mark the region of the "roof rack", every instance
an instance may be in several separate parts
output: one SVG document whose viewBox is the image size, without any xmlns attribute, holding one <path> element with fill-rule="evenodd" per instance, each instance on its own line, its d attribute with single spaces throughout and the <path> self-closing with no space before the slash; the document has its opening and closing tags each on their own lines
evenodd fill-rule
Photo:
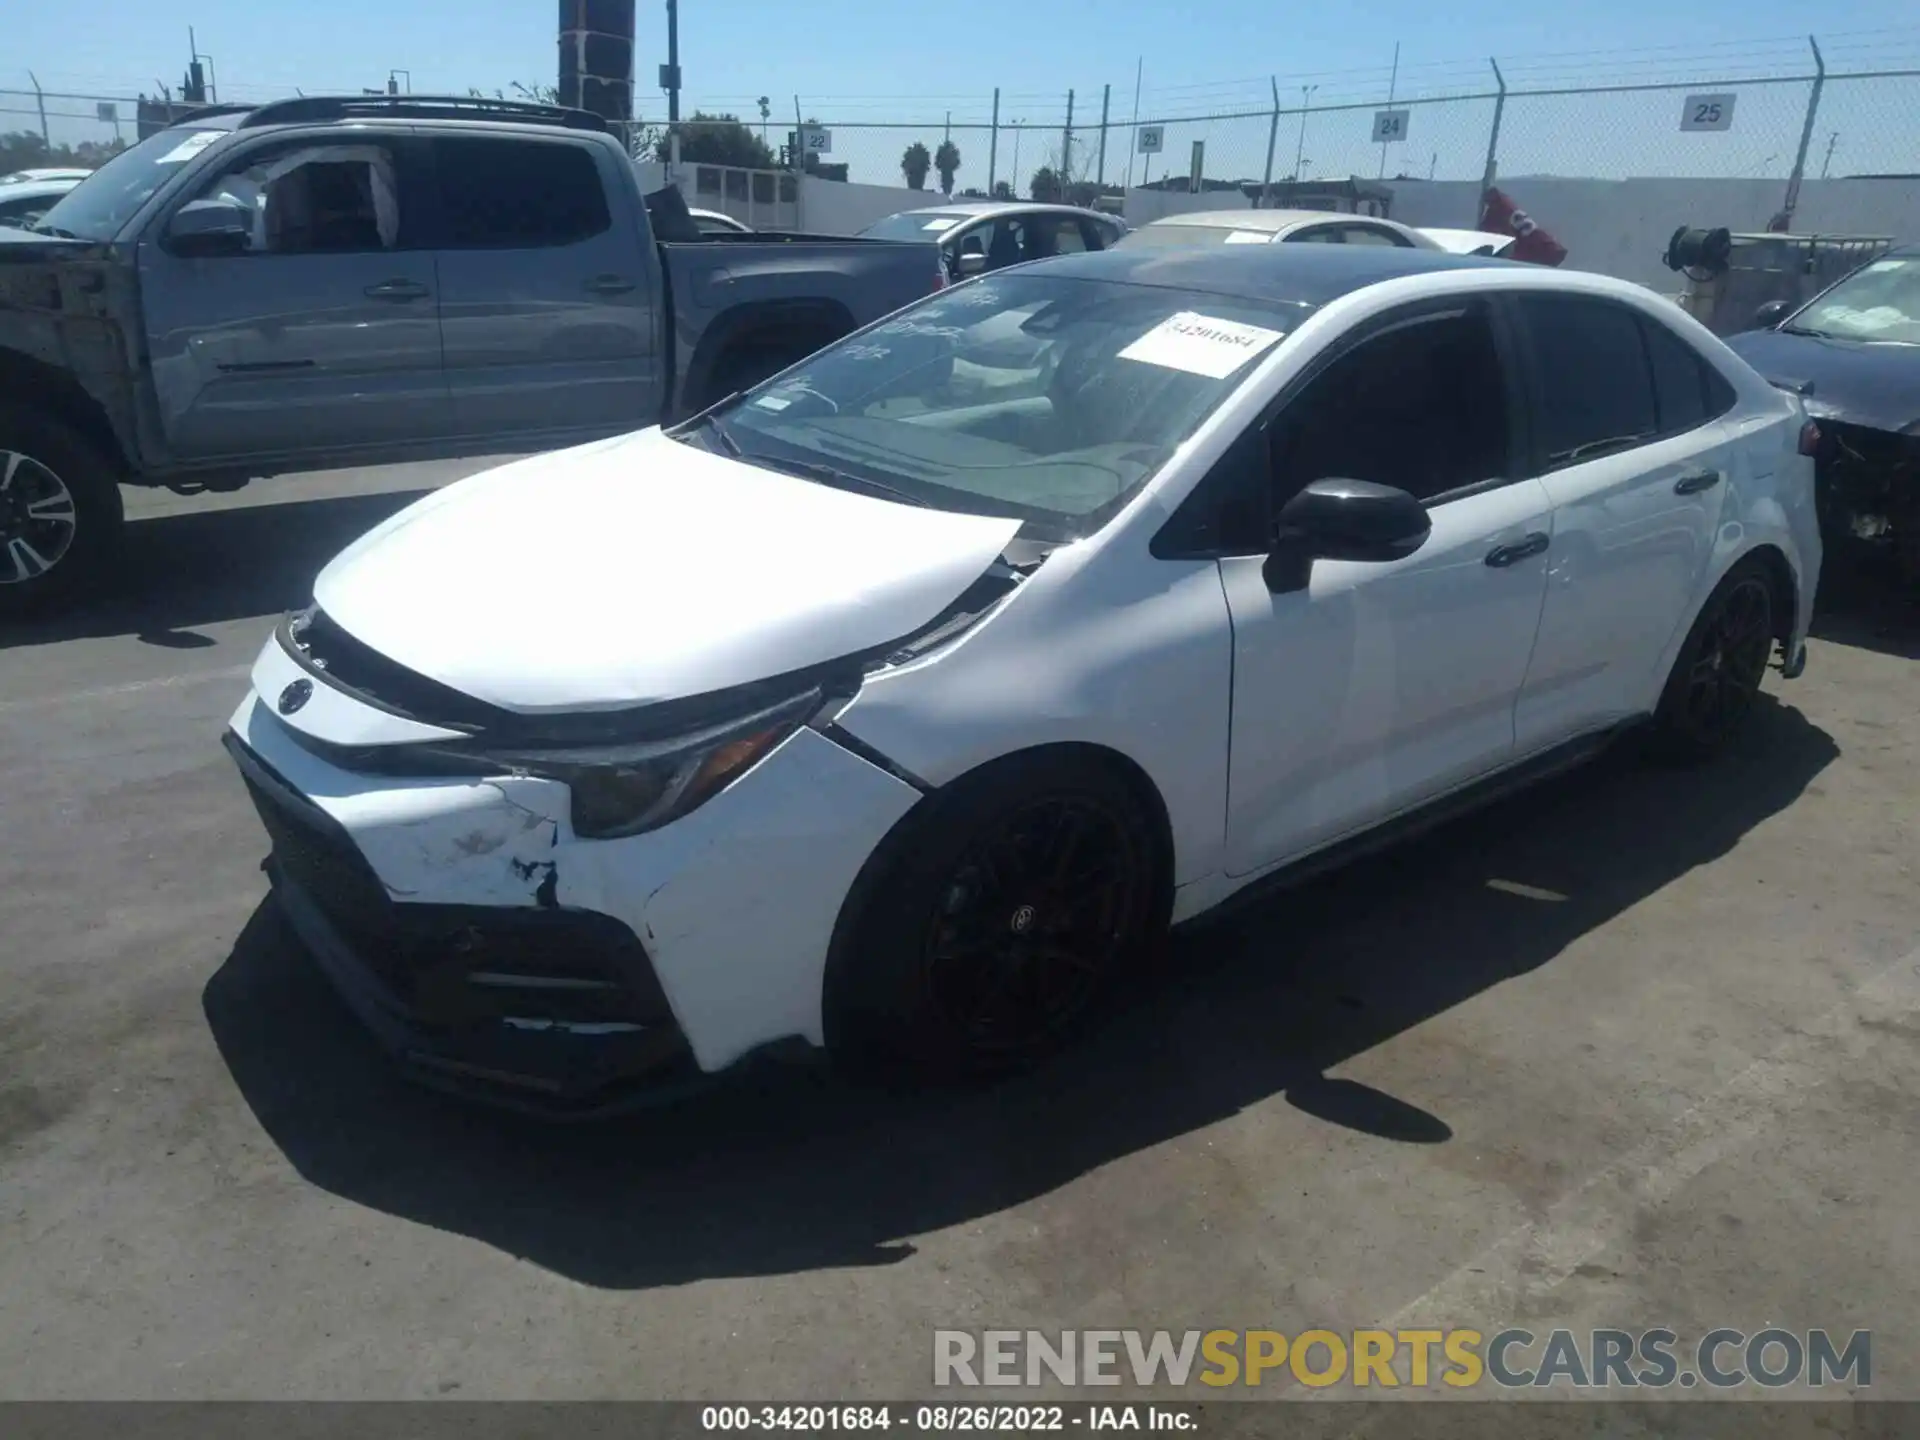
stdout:
<svg viewBox="0 0 1920 1440">
<path fill-rule="evenodd" d="M 525 123 L 548 124 L 573 129 L 604 132 L 609 128 L 605 119 L 587 110 L 538 103 L 469 96 L 368 95 L 298 97 L 249 108 L 240 129 L 279 124 L 319 122 L 378 115 L 396 118 L 450 119 L 510 119 Z"/>
</svg>

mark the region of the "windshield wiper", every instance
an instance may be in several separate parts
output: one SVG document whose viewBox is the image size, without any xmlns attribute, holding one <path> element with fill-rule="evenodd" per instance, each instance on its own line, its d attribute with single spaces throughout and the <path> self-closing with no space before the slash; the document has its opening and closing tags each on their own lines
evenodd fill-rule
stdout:
<svg viewBox="0 0 1920 1440">
<path fill-rule="evenodd" d="M 697 418 L 696 422 L 704 431 L 712 436 L 725 454 L 731 458 L 740 459 L 744 455 L 741 446 L 717 415 L 710 410 Z"/>
<path fill-rule="evenodd" d="M 822 463 L 779 458 L 759 453 L 738 456 L 749 463 L 814 480 L 838 488 L 863 490 L 882 497 L 921 508 L 934 508 L 929 501 L 890 484 L 850 473 Z"/>
<path fill-rule="evenodd" d="M 1779 328 L 1782 333 L 1818 338 L 1845 338 L 1831 331 L 1810 327 L 1791 325 L 1784 325 Z"/>
</svg>

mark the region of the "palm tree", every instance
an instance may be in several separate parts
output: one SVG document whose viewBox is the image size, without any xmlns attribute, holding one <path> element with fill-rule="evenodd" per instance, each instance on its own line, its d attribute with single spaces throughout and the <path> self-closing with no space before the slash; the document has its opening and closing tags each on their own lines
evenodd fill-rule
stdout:
<svg viewBox="0 0 1920 1440">
<path fill-rule="evenodd" d="M 950 138 L 942 141 L 934 154 L 933 165 L 940 175 L 942 192 L 950 196 L 953 192 L 955 176 L 962 163 L 961 153 Z"/>
<path fill-rule="evenodd" d="M 909 188 L 918 191 L 923 190 L 932 164 L 932 158 L 926 146 L 918 140 L 906 147 L 901 160 L 901 171 Z"/>
</svg>

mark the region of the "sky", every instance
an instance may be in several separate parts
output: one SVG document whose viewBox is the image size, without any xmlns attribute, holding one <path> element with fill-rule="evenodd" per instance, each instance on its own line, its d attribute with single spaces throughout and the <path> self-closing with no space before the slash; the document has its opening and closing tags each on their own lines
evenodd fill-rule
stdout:
<svg viewBox="0 0 1920 1440">
<path fill-rule="evenodd" d="M 1372 114 L 1387 98 L 1492 90 L 1491 55 L 1515 89 L 1763 77 L 1810 70 L 1804 32 L 1814 22 L 1832 71 L 1920 67 L 1920 19 L 1909 0 L 1850 0 L 1818 14 L 1784 0 L 1616 0 L 1526 5 L 1490 0 L 1380 0 L 1360 8 L 1221 0 L 1190 8 L 1154 0 L 974 0 L 952 5 L 813 0 L 804 5 L 681 0 L 682 109 L 729 110 L 758 125 L 758 97 L 769 97 L 776 146 L 798 110 L 834 127 L 834 158 L 854 164 L 854 179 L 891 180 L 911 139 L 936 144 L 949 123 L 966 159 L 960 184 L 982 183 L 995 86 L 1003 122 L 1022 120 L 1020 170 L 1059 158 L 1069 87 L 1079 134 L 1099 119 L 1103 87 L 1111 87 L 1107 179 L 1121 179 L 1141 73 L 1140 119 L 1272 110 L 1273 87 L 1295 113 L 1309 84 L 1312 107 L 1351 105 L 1298 127 L 1299 115 L 1170 126 L 1152 174 L 1187 170 L 1192 140 L 1206 140 L 1208 174 L 1260 176 L 1274 132 L 1275 173 L 1372 174 L 1384 157 L 1389 173 L 1478 176 L 1486 147 L 1491 100 L 1414 105 L 1408 142 L 1385 151 L 1368 143 Z M 554 79 L 555 0 L 94 0 L 82 9 L 0 0 L 0 112 L 0 130 L 34 126 L 30 73 L 48 93 L 56 139 L 102 136 L 90 97 L 126 97 L 177 81 L 188 60 L 190 25 L 225 100 L 383 87 L 394 70 L 413 91 L 455 93 Z M 1502 126 L 1501 172 L 1786 175 L 1799 139 L 1806 85 L 1743 86 L 1729 133 L 1682 136 L 1677 122 L 1684 90 L 1509 102 Z M 1833 172 L 1920 168 L 1920 79 L 1829 84 L 1809 168 L 1815 174 L 1833 135 Z M 654 73 L 665 56 L 664 0 L 639 0 L 636 103 L 644 116 L 665 114 Z M 1002 130 L 994 159 L 1002 179 L 1014 165 L 1012 131 Z M 1097 163 L 1075 144 L 1077 173 Z"/>
</svg>

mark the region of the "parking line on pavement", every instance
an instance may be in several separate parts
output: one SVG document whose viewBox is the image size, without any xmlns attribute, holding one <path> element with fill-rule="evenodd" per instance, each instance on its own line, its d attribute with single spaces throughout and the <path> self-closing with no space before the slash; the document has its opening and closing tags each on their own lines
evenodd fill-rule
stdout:
<svg viewBox="0 0 1920 1440">
<path fill-rule="evenodd" d="M 252 668 L 251 664 L 167 676 L 57 695 L 47 695 L 0 701 L 0 713 L 81 703 L 160 688 L 169 688 L 216 680 L 227 681 L 248 675 Z"/>
<path fill-rule="evenodd" d="M 1920 948 L 1879 969 L 1854 991 L 1612 1164 L 1599 1169 L 1575 1190 L 1550 1206 L 1543 1219 L 1514 1229 L 1377 1326 L 1391 1332 L 1423 1322 L 1451 1325 L 1542 1312 L 1538 1299 L 1570 1278 L 1577 1267 L 1630 1237 L 1637 1214 L 1670 1198 L 1719 1161 L 1747 1146 L 1776 1119 L 1794 1110 L 1834 1075 L 1834 1047 L 1856 1056 L 1878 1040 L 1874 1023 L 1920 1014 Z M 1343 1398 L 1330 1389 L 1315 1392 L 1313 1399 Z"/>
</svg>

